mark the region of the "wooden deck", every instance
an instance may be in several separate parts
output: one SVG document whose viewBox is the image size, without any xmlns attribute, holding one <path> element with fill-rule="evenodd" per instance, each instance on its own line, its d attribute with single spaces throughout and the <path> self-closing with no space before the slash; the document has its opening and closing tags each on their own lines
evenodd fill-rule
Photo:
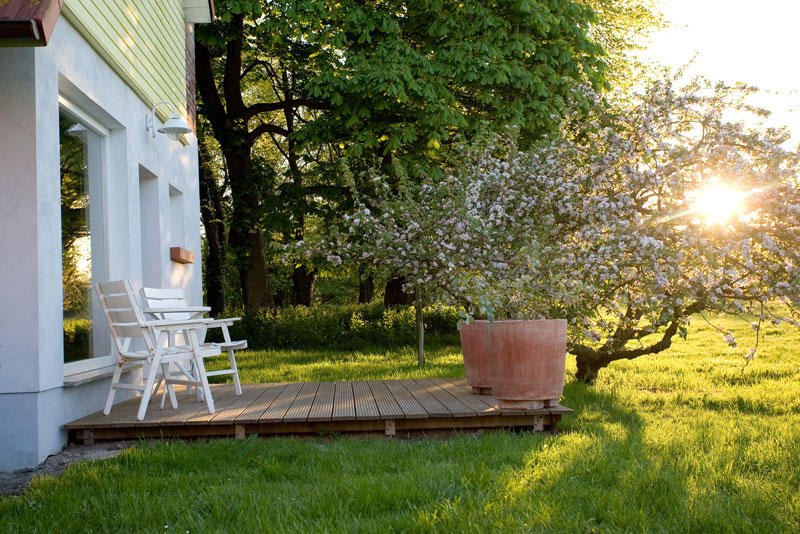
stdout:
<svg viewBox="0 0 800 534">
<path fill-rule="evenodd" d="M 248 435 L 322 435 L 334 433 L 376 433 L 400 437 L 457 432 L 471 432 L 501 428 L 555 431 L 561 415 L 573 411 L 562 406 L 533 410 L 499 410 L 495 396 L 473 394 L 464 379 L 426 379 L 418 380 L 253 384 L 243 384 L 243 396 L 235 396 L 232 384 L 211 386 L 217 411 L 211 416 L 194 395 L 178 393 L 179 409 L 159 409 L 160 394 L 152 401 L 144 421 L 136 421 L 137 398 L 116 405 L 108 417 L 99 412 L 66 424 L 72 442 L 92 443 L 99 440 L 154 438 L 236 437 L 242 438 Z"/>
</svg>

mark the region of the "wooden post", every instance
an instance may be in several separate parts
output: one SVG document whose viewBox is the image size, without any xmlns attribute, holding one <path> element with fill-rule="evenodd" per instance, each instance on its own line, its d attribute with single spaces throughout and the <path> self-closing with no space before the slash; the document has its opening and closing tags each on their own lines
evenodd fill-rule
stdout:
<svg viewBox="0 0 800 534">
<path fill-rule="evenodd" d="M 423 295 L 421 287 L 416 289 L 416 317 L 418 340 L 418 364 L 420 367 L 425 365 L 424 344 L 424 329 L 423 306 Z"/>
</svg>

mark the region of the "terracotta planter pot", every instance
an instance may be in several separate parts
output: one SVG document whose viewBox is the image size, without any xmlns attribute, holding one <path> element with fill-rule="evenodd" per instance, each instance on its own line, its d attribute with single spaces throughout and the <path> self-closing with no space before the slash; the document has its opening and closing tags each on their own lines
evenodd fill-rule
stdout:
<svg viewBox="0 0 800 534">
<path fill-rule="evenodd" d="M 493 391 L 498 400 L 499 408 L 516 409 L 536 409 L 558 404 L 563 393 L 566 350 L 566 320 L 524 320 L 520 321 L 498 321 L 492 324 L 490 332 L 492 355 L 490 359 L 494 380 Z"/>
<path fill-rule="evenodd" d="M 468 386 L 472 387 L 473 392 L 477 394 L 492 394 L 493 380 L 491 360 L 490 330 L 492 323 L 485 320 L 480 320 L 462 324 L 459 332 Z"/>
</svg>

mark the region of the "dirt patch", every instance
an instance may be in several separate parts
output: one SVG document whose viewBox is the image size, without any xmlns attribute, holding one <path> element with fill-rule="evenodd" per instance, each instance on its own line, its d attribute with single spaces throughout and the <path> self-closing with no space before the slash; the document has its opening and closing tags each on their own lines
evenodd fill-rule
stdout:
<svg viewBox="0 0 800 534">
<path fill-rule="evenodd" d="M 136 441 L 116 441 L 114 442 L 106 442 L 93 445 L 69 445 L 60 452 L 50 456 L 40 465 L 34 468 L 21 470 L 10 473 L 0 472 L 0 494 L 7 495 L 19 495 L 26 489 L 33 478 L 40 476 L 59 476 L 69 465 L 84 461 L 111 458 L 119 454 L 123 450 L 136 444 Z"/>
</svg>

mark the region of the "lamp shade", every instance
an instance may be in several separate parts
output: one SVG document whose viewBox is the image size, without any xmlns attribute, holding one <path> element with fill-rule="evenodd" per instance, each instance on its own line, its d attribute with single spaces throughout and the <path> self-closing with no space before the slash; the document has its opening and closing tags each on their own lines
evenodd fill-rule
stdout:
<svg viewBox="0 0 800 534">
<path fill-rule="evenodd" d="M 184 120 L 181 119 L 176 112 L 161 126 L 157 130 L 158 132 L 170 135 L 176 135 L 187 134 L 193 131 Z"/>
</svg>

